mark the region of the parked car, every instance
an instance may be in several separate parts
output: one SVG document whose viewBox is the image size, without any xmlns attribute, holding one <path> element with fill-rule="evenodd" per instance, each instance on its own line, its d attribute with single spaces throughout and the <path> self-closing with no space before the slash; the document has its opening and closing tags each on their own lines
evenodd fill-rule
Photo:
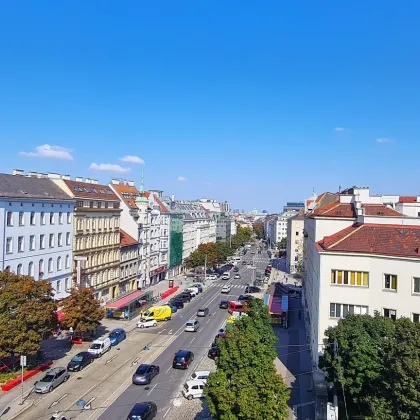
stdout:
<svg viewBox="0 0 420 420">
<path fill-rule="evenodd" d="M 133 375 L 132 378 L 132 383 L 138 385 L 150 384 L 151 380 L 157 375 L 158 375 L 160 370 L 159 366 L 155 365 L 145 364 L 141 364 Z"/>
<path fill-rule="evenodd" d="M 261 292 L 261 289 L 259 287 L 253 286 L 247 286 L 245 289 L 245 293 L 248 294 L 253 293 L 257 293 Z"/>
<path fill-rule="evenodd" d="M 212 346 L 208 351 L 208 357 L 212 359 L 214 359 L 219 356 L 219 348 L 216 346 Z"/>
<path fill-rule="evenodd" d="M 177 306 L 175 306 L 169 305 L 171 309 L 172 313 L 176 313 L 178 310 Z"/>
<path fill-rule="evenodd" d="M 205 396 L 204 393 L 204 387 L 206 386 L 205 382 L 204 382 L 200 380 L 194 380 L 190 381 L 187 381 L 184 385 L 182 391 L 182 395 L 189 400 L 191 400 L 194 398 L 202 398 Z"/>
<path fill-rule="evenodd" d="M 217 278 L 218 278 L 216 274 L 210 274 L 206 276 L 206 280 L 217 280 Z"/>
<path fill-rule="evenodd" d="M 121 328 L 116 328 L 118 329 L 114 329 L 109 335 L 109 337 L 111 344 L 112 345 L 116 345 L 125 339 L 126 339 L 126 332 Z"/>
<path fill-rule="evenodd" d="M 156 327 L 157 325 L 157 321 L 153 318 L 141 318 L 137 323 L 137 327 L 139 328 L 143 328 Z"/>
<path fill-rule="evenodd" d="M 195 332 L 199 329 L 200 325 L 198 321 L 196 320 L 190 320 L 186 323 L 185 327 L 185 331 L 188 332 Z"/>
<path fill-rule="evenodd" d="M 66 368 L 62 367 L 58 367 L 48 371 L 46 375 L 39 381 L 35 382 L 35 393 L 47 393 L 51 391 L 62 383 L 68 380 L 70 376 Z"/>
<path fill-rule="evenodd" d="M 71 340 L 72 344 L 80 345 L 83 344 L 83 340 L 81 336 L 72 336 Z"/>
<path fill-rule="evenodd" d="M 227 300 L 222 300 L 219 305 L 219 308 L 222 309 L 227 309 L 229 304 L 229 301 Z"/>
<path fill-rule="evenodd" d="M 186 293 L 182 293 L 178 295 L 173 299 L 180 300 L 184 303 L 189 302 L 190 302 L 192 298 L 190 294 Z"/>
<path fill-rule="evenodd" d="M 238 273 L 234 275 L 234 279 L 240 279 L 241 277 L 242 276 Z"/>
<path fill-rule="evenodd" d="M 239 272 L 239 267 L 236 266 L 233 270 L 235 272 Z"/>
<path fill-rule="evenodd" d="M 207 308 L 202 308 L 197 311 L 197 316 L 204 317 L 208 315 L 209 313 L 209 308 L 205 307 Z"/>
<path fill-rule="evenodd" d="M 182 369 L 187 369 L 194 359 L 194 353 L 188 350 L 180 350 L 175 354 L 172 365 L 173 368 Z"/>
<path fill-rule="evenodd" d="M 199 293 L 202 293 L 203 291 L 203 284 L 201 283 L 196 283 L 192 285 L 192 287 L 197 288 Z"/>
<path fill-rule="evenodd" d="M 243 260 L 242 263 L 244 265 L 248 264 L 247 263 L 247 261 Z"/>
<path fill-rule="evenodd" d="M 172 307 L 176 307 L 178 309 L 182 309 L 184 306 L 183 300 L 175 298 L 169 301 L 169 303 L 171 306 Z"/>
<path fill-rule="evenodd" d="M 196 371 L 190 375 L 188 380 L 201 380 L 204 382 L 206 382 L 210 374 L 210 371 Z"/>
<path fill-rule="evenodd" d="M 231 289 L 231 286 L 230 285 L 227 285 L 223 286 L 223 287 L 221 291 L 221 293 L 226 293 L 226 294 L 230 293 Z"/>
<path fill-rule="evenodd" d="M 157 406 L 155 403 L 151 402 L 142 402 L 140 403 L 136 403 L 128 415 L 127 420 L 150 420 L 154 418 L 156 416 L 157 412 Z"/>
<path fill-rule="evenodd" d="M 67 370 L 70 371 L 79 371 L 83 369 L 86 366 L 92 363 L 94 359 L 90 352 L 85 351 L 77 354 L 71 359 L 67 366 Z"/>
<path fill-rule="evenodd" d="M 249 301 L 254 298 L 253 296 L 245 295 L 240 295 L 238 299 L 238 301 L 242 302 L 245 301 Z"/>
<path fill-rule="evenodd" d="M 100 357 L 106 352 L 111 350 L 111 342 L 109 337 L 101 337 L 93 341 L 88 350 L 88 352 L 92 354 L 95 357 Z"/>
</svg>

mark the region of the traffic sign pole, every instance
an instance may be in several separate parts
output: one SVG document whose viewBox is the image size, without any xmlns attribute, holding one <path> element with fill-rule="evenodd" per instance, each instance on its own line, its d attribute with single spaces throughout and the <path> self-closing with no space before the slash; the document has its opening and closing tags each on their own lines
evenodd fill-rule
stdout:
<svg viewBox="0 0 420 420">
<path fill-rule="evenodd" d="M 27 357 L 23 355 L 20 356 L 21 374 L 21 400 L 20 405 L 23 405 L 23 394 L 24 388 L 23 384 L 24 368 L 27 364 Z"/>
</svg>

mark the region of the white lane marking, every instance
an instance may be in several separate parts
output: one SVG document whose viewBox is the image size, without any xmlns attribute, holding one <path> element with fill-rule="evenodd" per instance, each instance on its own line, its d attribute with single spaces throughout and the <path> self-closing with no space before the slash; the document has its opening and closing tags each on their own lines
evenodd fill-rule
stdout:
<svg viewBox="0 0 420 420">
<path fill-rule="evenodd" d="M 170 366 L 165 372 L 166 375 L 169 371 L 170 369 L 171 371 L 172 366 Z"/>
<path fill-rule="evenodd" d="M 49 408 L 51 408 L 58 404 L 60 402 L 70 394 L 67 393 L 65 394 L 64 394 L 59 398 L 51 404 Z"/>
<path fill-rule="evenodd" d="M 172 335 L 172 329 L 170 329 L 168 333 L 170 335 Z"/>
<path fill-rule="evenodd" d="M 195 339 L 195 336 L 190 342 L 191 345 L 192 343 Z"/>
<path fill-rule="evenodd" d="M 157 386 L 157 382 L 147 394 L 148 397 L 156 387 Z"/>
<path fill-rule="evenodd" d="M 211 319 L 208 319 L 206 322 L 206 324 L 210 322 Z"/>
<path fill-rule="evenodd" d="M 167 415 L 170 410 L 171 406 L 170 408 L 169 406 L 163 417 L 164 418 L 166 418 Z"/>
</svg>

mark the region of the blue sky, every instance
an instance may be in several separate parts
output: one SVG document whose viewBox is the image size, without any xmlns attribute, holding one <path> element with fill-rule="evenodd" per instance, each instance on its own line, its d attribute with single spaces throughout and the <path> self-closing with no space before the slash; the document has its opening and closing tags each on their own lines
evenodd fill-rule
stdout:
<svg viewBox="0 0 420 420">
<path fill-rule="evenodd" d="M 233 208 L 280 210 L 285 202 L 306 199 L 314 190 L 319 193 L 353 185 L 370 186 L 374 193 L 397 194 L 420 194 L 418 175 L 420 104 L 420 3 L 412 1 L 399 4 L 389 1 L 312 1 L 290 2 L 197 1 L 123 2 L 91 0 L 83 2 L 26 1 L 2 3 L 0 17 L 0 137 L 2 148 L 1 172 L 9 172 L 14 168 L 88 176 L 107 183 L 112 176 L 140 181 L 140 164 L 119 160 L 128 155 L 144 159 L 146 188 L 160 189 L 184 199 L 207 197 L 230 201 Z M 108 165 L 119 165 L 126 173 L 106 172 L 116 168 Z"/>
</svg>

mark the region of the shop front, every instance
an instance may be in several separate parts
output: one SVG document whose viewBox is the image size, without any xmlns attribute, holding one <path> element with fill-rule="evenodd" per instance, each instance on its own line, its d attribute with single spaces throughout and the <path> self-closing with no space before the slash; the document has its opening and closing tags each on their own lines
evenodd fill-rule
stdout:
<svg viewBox="0 0 420 420">
<path fill-rule="evenodd" d="M 149 273 L 150 279 L 150 284 L 155 284 L 162 280 L 165 280 L 166 278 L 168 267 L 167 265 L 163 266 L 158 268 L 159 269 L 154 270 Z"/>
</svg>

